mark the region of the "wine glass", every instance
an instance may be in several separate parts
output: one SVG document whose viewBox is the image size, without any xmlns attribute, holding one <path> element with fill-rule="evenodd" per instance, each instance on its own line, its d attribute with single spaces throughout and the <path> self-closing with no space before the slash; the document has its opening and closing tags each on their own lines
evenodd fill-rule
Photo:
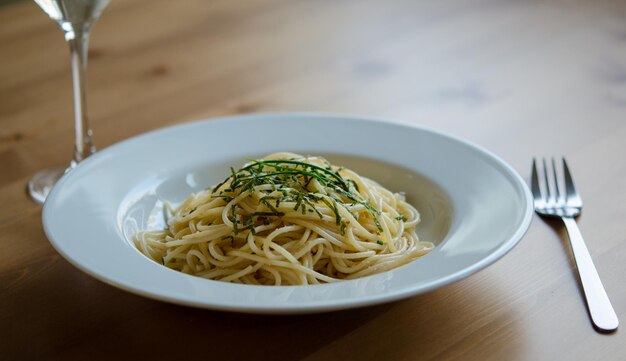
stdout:
<svg viewBox="0 0 626 361">
<path fill-rule="evenodd" d="M 74 157 L 68 166 L 45 169 L 38 172 L 32 177 L 28 184 L 28 189 L 31 196 L 37 203 L 43 203 L 53 186 L 63 174 L 69 171 L 85 158 L 94 153 L 95 149 L 92 142 L 92 131 L 89 125 L 86 106 L 85 81 L 85 75 L 87 64 L 87 51 L 90 31 L 93 25 L 109 2 L 109 0 L 34 0 L 53 20 L 57 22 L 64 34 L 66 42 L 69 44 L 71 60 L 74 100 L 75 138 Z"/>
</svg>

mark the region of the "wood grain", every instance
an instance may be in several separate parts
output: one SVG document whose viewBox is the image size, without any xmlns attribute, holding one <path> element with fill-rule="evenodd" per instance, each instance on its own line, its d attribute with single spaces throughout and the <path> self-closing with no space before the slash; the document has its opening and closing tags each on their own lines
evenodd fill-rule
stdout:
<svg viewBox="0 0 626 361">
<path fill-rule="evenodd" d="M 626 5 L 619 1 L 580 2 L 527 2 L 482 0 L 417 2 L 409 0 L 286 1 L 114 0 L 94 29 L 90 51 L 88 97 L 96 144 L 100 149 L 134 135 L 168 125 L 228 114 L 273 111 L 339 112 L 390 118 L 443 131 L 474 141 L 499 155 L 525 176 L 533 156 L 566 155 L 586 205 L 579 224 L 621 322 L 626 322 L 625 239 L 626 122 L 626 29 Z M 40 168 L 67 163 L 72 153 L 72 102 L 68 50 L 54 24 L 29 0 L 0 7 L 0 246 L 0 354 L 2 359 L 107 359 L 132 357 L 295 360 L 626 360 L 626 341 L 623 331 L 601 336 L 591 328 L 564 231 L 558 223 L 536 219 L 521 243 L 499 262 L 472 277 L 427 294 L 386 305 L 318 315 L 279 317 L 241 315 L 179 307 L 139 297 L 103 284 L 77 270 L 55 252 L 42 231 L 40 207 L 30 201 L 24 189 L 30 176 Z"/>
</svg>

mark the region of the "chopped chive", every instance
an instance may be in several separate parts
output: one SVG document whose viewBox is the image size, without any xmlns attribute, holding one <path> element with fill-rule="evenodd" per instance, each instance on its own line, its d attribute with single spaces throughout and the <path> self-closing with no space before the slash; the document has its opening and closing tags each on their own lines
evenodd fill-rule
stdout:
<svg viewBox="0 0 626 361">
<path fill-rule="evenodd" d="M 281 217 L 285 215 L 285 213 L 276 211 L 278 212 L 255 212 L 250 214 L 251 217 L 260 217 L 277 216 Z"/>
<path fill-rule="evenodd" d="M 326 199 L 321 200 L 334 212 L 335 216 L 336 225 L 338 225 L 339 226 L 341 222 L 341 218 L 338 212 L 336 202 L 331 197 L 332 203 Z"/>
<path fill-rule="evenodd" d="M 238 232 L 238 227 L 237 223 L 238 223 L 236 211 L 236 206 L 232 206 L 231 208 L 231 212 L 233 225 L 233 230 L 234 234 L 237 234 Z"/>
<path fill-rule="evenodd" d="M 298 165 L 305 169 L 308 168 L 313 170 L 317 170 L 325 173 L 331 176 L 347 190 L 348 188 L 346 184 L 344 179 L 337 173 L 332 171 L 330 165 L 326 168 L 320 167 L 313 164 L 308 163 L 300 161 L 292 160 L 263 160 L 259 161 L 257 160 L 253 160 L 254 163 L 243 168 L 240 170 L 247 170 L 255 165 L 260 163 L 266 165 L 271 165 L 277 169 L 287 167 L 273 166 L 279 164 L 287 164 Z M 293 169 L 292 167 L 287 169 Z"/>
<path fill-rule="evenodd" d="M 225 179 L 225 180 L 218 184 L 212 189 L 211 193 L 213 193 L 228 181 L 231 177 L 230 176 Z"/>
<path fill-rule="evenodd" d="M 281 213 L 272 205 L 266 200 L 265 199 L 261 199 L 260 202 L 267 206 L 274 214 Z"/>
<path fill-rule="evenodd" d="M 329 207 L 335 217 L 335 224 L 340 228 L 341 234 L 345 234 L 348 223 L 341 218 L 338 204 L 345 208 L 354 218 L 358 217 L 349 207 L 356 205 L 361 205 L 370 213 L 378 231 L 383 232 L 378 216 L 380 212 L 372 207 L 368 199 L 359 193 L 357 184 L 354 180 L 342 177 L 339 173 L 343 168 L 334 171 L 329 163 L 325 162 L 326 168 L 293 159 L 286 160 L 254 160 L 242 168 L 236 171 L 231 167 L 231 175 L 213 188 L 213 193 L 229 181 L 229 185 L 218 194 L 212 196 L 221 198 L 226 202 L 231 202 L 234 198 L 245 192 L 260 194 L 259 202 L 267 207 L 267 211 L 251 213 L 247 216 L 245 211 L 238 215 L 237 207 L 243 209 L 240 205 L 232 205 L 229 218 L 233 218 L 233 234 L 249 229 L 251 233 L 255 233 L 254 226 L 260 223 L 267 224 L 271 222 L 270 217 L 282 217 L 286 214 L 277 210 L 283 202 L 295 202 L 293 209 L 300 212 L 304 215 L 308 213 L 316 213 L 321 220 L 325 217 L 317 208 L 322 203 Z M 318 189 L 311 190 L 307 189 L 315 179 L 315 187 L 323 187 L 322 191 Z"/>
<path fill-rule="evenodd" d="M 302 196 L 299 195 L 297 198 L 296 204 L 293 209 L 295 211 L 297 211 L 300 206 L 301 205 L 303 200 Z"/>
</svg>

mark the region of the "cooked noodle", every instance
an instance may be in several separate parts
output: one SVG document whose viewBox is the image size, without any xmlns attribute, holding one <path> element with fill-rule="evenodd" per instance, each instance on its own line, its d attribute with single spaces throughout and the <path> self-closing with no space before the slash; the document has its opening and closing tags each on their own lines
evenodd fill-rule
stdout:
<svg viewBox="0 0 626 361">
<path fill-rule="evenodd" d="M 305 157 L 290 153 L 276 153 L 259 160 L 251 161 L 238 171 L 231 169 L 231 176 L 213 188 L 191 195 L 171 213 L 166 230 L 138 232 L 135 236 L 135 245 L 146 256 L 174 270 L 214 280 L 260 285 L 301 285 L 325 283 L 357 278 L 382 272 L 401 266 L 429 252 L 433 247 L 433 243 L 420 241 L 414 231 L 421 218 L 417 210 L 407 202 L 402 194 L 394 193 L 348 169 L 332 166 L 322 157 Z"/>
</svg>

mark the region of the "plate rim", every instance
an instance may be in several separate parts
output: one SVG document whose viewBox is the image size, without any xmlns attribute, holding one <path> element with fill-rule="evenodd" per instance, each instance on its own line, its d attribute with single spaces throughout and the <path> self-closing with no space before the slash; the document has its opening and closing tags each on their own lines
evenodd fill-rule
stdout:
<svg viewBox="0 0 626 361">
<path fill-rule="evenodd" d="M 85 267 L 67 254 L 52 236 L 51 226 L 47 221 L 49 210 L 48 202 L 44 203 L 42 214 L 42 221 L 45 234 L 53 248 L 67 261 L 82 271 L 100 281 L 131 293 L 157 300 L 175 304 L 200 308 L 234 312 L 265 314 L 295 314 L 325 312 L 343 309 L 362 307 L 391 302 L 428 292 L 466 278 L 484 269 L 503 257 L 519 243 L 528 230 L 533 217 L 532 196 L 526 182 L 515 169 L 496 154 L 477 144 L 455 135 L 424 126 L 404 123 L 396 119 L 352 114 L 317 112 L 266 112 L 258 113 L 229 115 L 182 122 L 158 128 L 126 138 L 101 150 L 79 163 L 76 168 L 85 167 L 118 148 L 134 142 L 179 128 L 188 127 L 201 127 L 218 122 L 249 121 L 256 118 L 290 118 L 337 119 L 403 127 L 409 129 L 415 129 L 448 139 L 474 149 L 490 160 L 508 175 L 511 184 L 518 185 L 522 193 L 525 207 L 523 217 L 509 238 L 487 256 L 465 268 L 417 288 L 408 286 L 394 292 L 333 301 L 320 301 L 276 306 L 272 305 L 252 305 L 245 307 L 194 301 L 173 296 L 169 294 L 153 292 L 131 286 Z M 71 176 L 71 172 L 63 176 L 49 194 L 48 199 L 54 200 L 59 191 Z M 308 286 L 281 286 L 285 288 L 292 287 L 315 287 L 319 285 Z"/>
</svg>

